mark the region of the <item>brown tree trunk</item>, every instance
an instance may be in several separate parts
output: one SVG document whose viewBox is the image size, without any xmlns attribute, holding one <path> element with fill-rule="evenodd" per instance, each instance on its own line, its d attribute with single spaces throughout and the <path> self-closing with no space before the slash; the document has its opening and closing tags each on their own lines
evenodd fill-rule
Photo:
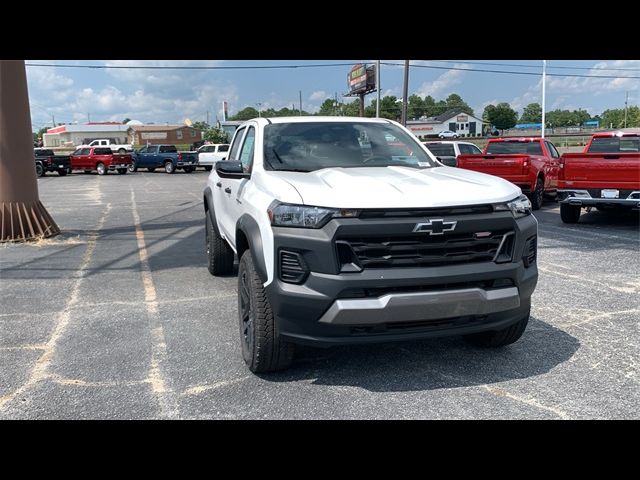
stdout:
<svg viewBox="0 0 640 480">
<path fill-rule="evenodd" d="M 0 60 L 0 242 L 33 240 L 58 234 L 60 230 L 39 199 L 35 169 L 35 164 L 25 66 L 24 60 Z"/>
</svg>

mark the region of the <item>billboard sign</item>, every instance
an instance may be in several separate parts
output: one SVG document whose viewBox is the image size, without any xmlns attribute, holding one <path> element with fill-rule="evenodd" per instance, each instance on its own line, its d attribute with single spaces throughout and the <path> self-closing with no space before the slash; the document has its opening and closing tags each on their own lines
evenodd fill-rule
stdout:
<svg viewBox="0 0 640 480">
<path fill-rule="evenodd" d="M 367 83 L 367 70 L 364 64 L 355 64 L 351 69 L 348 75 L 348 80 L 349 92 L 358 92 L 366 89 Z"/>
<path fill-rule="evenodd" d="M 143 140 L 158 139 L 167 139 L 167 132 L 141 132 L 141 137 Z"/>
</svg>

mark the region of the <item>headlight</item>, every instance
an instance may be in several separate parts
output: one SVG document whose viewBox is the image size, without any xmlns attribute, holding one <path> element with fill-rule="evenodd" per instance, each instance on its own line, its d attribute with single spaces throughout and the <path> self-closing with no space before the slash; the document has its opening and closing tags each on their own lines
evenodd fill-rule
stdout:
<svg viewBox="0 0 640 480">
<path fill-rule="evenodd" d="M 336 218 L 355 217 L 359 215 L 359 210 L 354 210 L 336 209 L 320 207 L 299 205 L 286 204 L 275 201 L 270 206 L 267 211 L 269 217 L 273 226 L 297 227 L 308 228 L 320 228 L 326 224 L 331 218 Z"/>
<path fill-rule="evenodd" d="M 510 210 L 515 218 L 520 218 L 531 214 L 531 203 L 529 199 L 525 195 L 521 195 L 520 197 L 504 204 L 499 204 L 495 205 L 495 211 L 503 211 Z"/>
</svg>

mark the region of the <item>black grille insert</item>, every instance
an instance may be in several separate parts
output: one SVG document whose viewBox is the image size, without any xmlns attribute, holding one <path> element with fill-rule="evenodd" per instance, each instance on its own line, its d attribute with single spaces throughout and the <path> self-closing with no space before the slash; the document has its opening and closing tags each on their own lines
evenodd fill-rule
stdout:
<svg viewBox="0 0 640 480">
<path fill-rule="evenodd" d="M 493 206 L 489 204 L 479 205 L 439 208 L 419 209 L 406 209 L 364 210 L 360 213 L 359 218 L 384 218 L 407 217 L 421 217 L 442 216 L 455 215 L 478 214 L 493 213 Z"/>
<path fill-rule="evenodd" d="M 394 236 L 374 236 L 363 238 L 356 237 L 340 239 L 351 246 L 362 268 L 380 268 L 432 266 L 493 261 L 505 235 L 511 231 L 502 231 L 470 233 L 458 233 L 433 236 L 422 233 Z M 511 258 L 511 252 L 505 250 L 512 247 L 513 242 L 506 243 L 500 251 L 501 257 L 506 254 Z"/>
</svg>

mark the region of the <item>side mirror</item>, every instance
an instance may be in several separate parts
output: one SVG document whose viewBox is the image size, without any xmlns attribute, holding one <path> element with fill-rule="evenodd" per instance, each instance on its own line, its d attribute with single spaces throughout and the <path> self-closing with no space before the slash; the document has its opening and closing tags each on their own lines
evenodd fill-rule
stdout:
<svg viewBox="0 0 640 480">
<path fill-rule="evenodd" d="M 236 179 L 249 178 L 250 174 L 244 172 L 243 167 L 241 162 L 237 161 L 223 161 L 216 162 L 215 170 L 219 177 L 224 178 Z"/>
</svg>

